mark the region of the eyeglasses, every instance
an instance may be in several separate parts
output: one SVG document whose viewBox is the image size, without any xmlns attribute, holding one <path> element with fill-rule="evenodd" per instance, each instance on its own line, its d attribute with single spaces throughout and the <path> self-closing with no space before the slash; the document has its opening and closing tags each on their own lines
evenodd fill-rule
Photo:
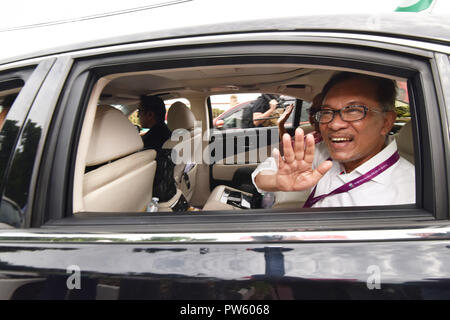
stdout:
<svg viewBox="0 0 450 320">
<path fill-rule="evenodd" d="M 379 111 L 370 109 L 366 106 L 360 105 L 351 105 L 337 110 L 326 108 L 321 109 L 317 111 L 314 115 L 314 119 L 321 124 L 326 124 L 332 122 L 336 114 L 338 113 L 343 121 L 350 122 L 361 120 L 365 118 L 368 111 L 379 113 L 383 113 L 383 111 Z"/>
</svg>

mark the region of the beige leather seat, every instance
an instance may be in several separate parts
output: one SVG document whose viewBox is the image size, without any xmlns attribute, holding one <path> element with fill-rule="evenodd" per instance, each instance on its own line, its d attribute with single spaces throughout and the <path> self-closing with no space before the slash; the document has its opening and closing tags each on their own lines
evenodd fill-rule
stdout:
<svg viewBox="0 0 450 320">
<path fill-rule="evenodd" d="M 197 163 L 200 163 L 202 154 L 201 151 L 201 130 L 195 128 L 195 117 L 190 109 L 183 102 L 176 102 L 168 109 L 167 120 L 167 124 L 172 133 L 173 140 L 171 139 L 165 142 L 162 149 L 172 149 L 172 154 L 176 163 L 174 171 L 174 176 L 177 186 L 188 202 L 192 197 L 195 190 L 197 169 Z"/>
<path fill-rule="evenodd" d="M 177 101 L 171 105 L 168 111 L 167 118 L 167 124 L 169 128 L 172 132 L 178 129 L 185 129 L 189 131 L 193 131 L 195 124 L 195 117 L 192 112 L 184 103 Z"/>
<path fill-rule="evenodd" d="M 83 193 L 84 211 L 103 212 L 127 212 L 144 211 L 147 204 L 151 201 L 154 177 L 156 168 L 156 150 L 139 151 L 143 149 L 143 142 L 134 125 L 117 109 L 107 106 L 99 106 L 96 112 L 93 129 L 90 140 L 86 162 L 86 166 L 101 166 L 84 174 L 83 182 Z"/>
<path fill-rule="evenodd" d="M 396 137 L 398 150 L 400 156 L 404 158 L 413 164 L 414 164 L 414 150 L 413 141 L 412 126 L 411 121 L 409 121 L 402 127 Z"/>
</svg>

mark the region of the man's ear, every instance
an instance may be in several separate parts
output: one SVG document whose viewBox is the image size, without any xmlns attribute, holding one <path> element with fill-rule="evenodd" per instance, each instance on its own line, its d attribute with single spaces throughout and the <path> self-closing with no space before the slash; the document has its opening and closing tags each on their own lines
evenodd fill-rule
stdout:
<svg viewBox="0 0 450 320">
<path fill-rule="evenodd" d="M 384 137 L 385 136 L 390 132 L 394 124 L 397 117 L 397 115 L 395 111 L 387 111 L 389 112 L 385 112 L 384 124 L 381 133 Z"/>
</svg>

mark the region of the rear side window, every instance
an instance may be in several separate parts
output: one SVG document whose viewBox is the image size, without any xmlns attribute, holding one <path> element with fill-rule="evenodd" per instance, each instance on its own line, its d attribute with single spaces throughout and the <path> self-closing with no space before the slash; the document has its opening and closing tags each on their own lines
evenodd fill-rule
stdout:
<svg viewBox="0 0 450 320">
<path fill-rule="evenodd" d="M 33 168 L 36 161 L 36 155 L 42 131 L 42 121 L 48 115 L 46 110 L 40 109 L 34 113 L 30 113 L 36 97 L 54 63 L 54 59 L 42 60 L 39 64 L 16 69 L 7 69 L 3 65 L 4 72 L 0 72 L 0 120 L 0 190 L 1 194 L 0 221 L 0 227 L 23 227 L 26 223 L 26 211 L 30 209 L 28 201 L 33 194 L 30 190 L 30 182 L 32 178 Z"/>
<path fill-rule="evenodd" d="M 24 82 L 20 80 L 16 80 L 14 81 L 9 81 L 4 83 L 0 83 L 0 126 L 1 130 L 0 141 L 0 171 L 5 169 L 9 158 L 9 152 L 13 147 L 19 131 L 19 127 L 17 125 L 17 121 L 13 119 L 7 119 L 8 114 L 9 114 L 16 99 L 19 93 L 23 86 Z"/>
<path fill-rule="evenodd" d="M 7 119 L 8 114 L 11 112 L 13 105 L 23 86 L 24 82 L 20 80 L 10 81 L 3 84 L 3 89 L 0 84 L 0 96 L 0 126 L 1 130 L 0 139 L 0 171 L 4 173 L 10 159 L 11 154 L 10 151 L 13 150 L 20 128 L 15 120 L 11 119 Z M 19 227 L 22 223 L 23 217 L 17 212 L 20 212 L 20 207 L 15 201 L 4 195 L 2 199 L 0 215 L 0 225 L 5 224 L 10 226 Z M 2 175 L 2 183 L 4 177 Z"/>
</svg>

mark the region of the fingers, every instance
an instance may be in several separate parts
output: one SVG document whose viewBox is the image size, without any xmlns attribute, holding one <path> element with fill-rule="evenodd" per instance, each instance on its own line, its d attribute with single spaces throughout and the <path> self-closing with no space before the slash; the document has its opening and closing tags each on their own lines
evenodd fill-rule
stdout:
<svg viewBox="0 0 450 320">
<path fill-rule="evenodd" d="M 293 147 L 292 149 L 291 139 L 290 135 L 286 133 L 287 134 L 284 134 L 282 138 L 283 138 L 282 143 L 283 141 L 283 150 L 284 158 L 287 163 L 290 163 L 294 161 L 295 157 Z"/>
<path fill-rule="evenodd" d="M 280 151 L 276 148 L 274 148 L 272 152 L 272 155 L 276 162 L 277 166 L 279 170 L 283 169 L 284 165 L 284 161 L 281 156 Z"/>
<path fill-rule="evenodd" d="M 307 135 L 305 139 L 303 131 L 300 127 L 295 130 L 294 147 L 292 148 L 290 135 L 284 134 L 282 138 L 283 148 L 284 157 L 287 163 L 293 162 L 294 160 L 299 161 L 304 161 L 312 163 L 314 159 L 315 147 L 315 142 L 314 137 L 310 134 Z"/>
<path fill-rule="evenodd" d="M 303 160 L 304 158 L 304 134 L 302 129 L 301 128 L 297 128 L 295 131 L 295 140 L 294 147 L 295 159 L 299 161 Z"/>
<path fill-rule="evenodd" d="M 305 177 L 299 177 L 296 179 L 303 179 L 301 180 L 296 182 L 296 186 L 293 188 L 297 191 L 305 190 L 306 188 L 310 188 L 316 185 L 323 176 L 331 169 L 332 165 L 332 161 L 327 160 L 327 161 L 322 162 L 318 167 L 318 168 L 312 171 L 311 176 L 310 174 L 306 180 Z"/>
<path fill-rule="evenodd" d="M 305 145 L 306 143 L 305 151 L 304 160 L 309 163 L 312 163 L 314 159 L 315 147 L 315 142 L 314 138 L 312 134 L 308 134 L 305 139 Z"/>
<path fill-rule="evenodd" d="M 332 165 L 332 161 L 328 160 L 327 160 L 323 162 L 315 169 L 313 174 L 317 175 L 318 176 L 318 180 L 321 178 L 331 169 Z"/>
</svg>

